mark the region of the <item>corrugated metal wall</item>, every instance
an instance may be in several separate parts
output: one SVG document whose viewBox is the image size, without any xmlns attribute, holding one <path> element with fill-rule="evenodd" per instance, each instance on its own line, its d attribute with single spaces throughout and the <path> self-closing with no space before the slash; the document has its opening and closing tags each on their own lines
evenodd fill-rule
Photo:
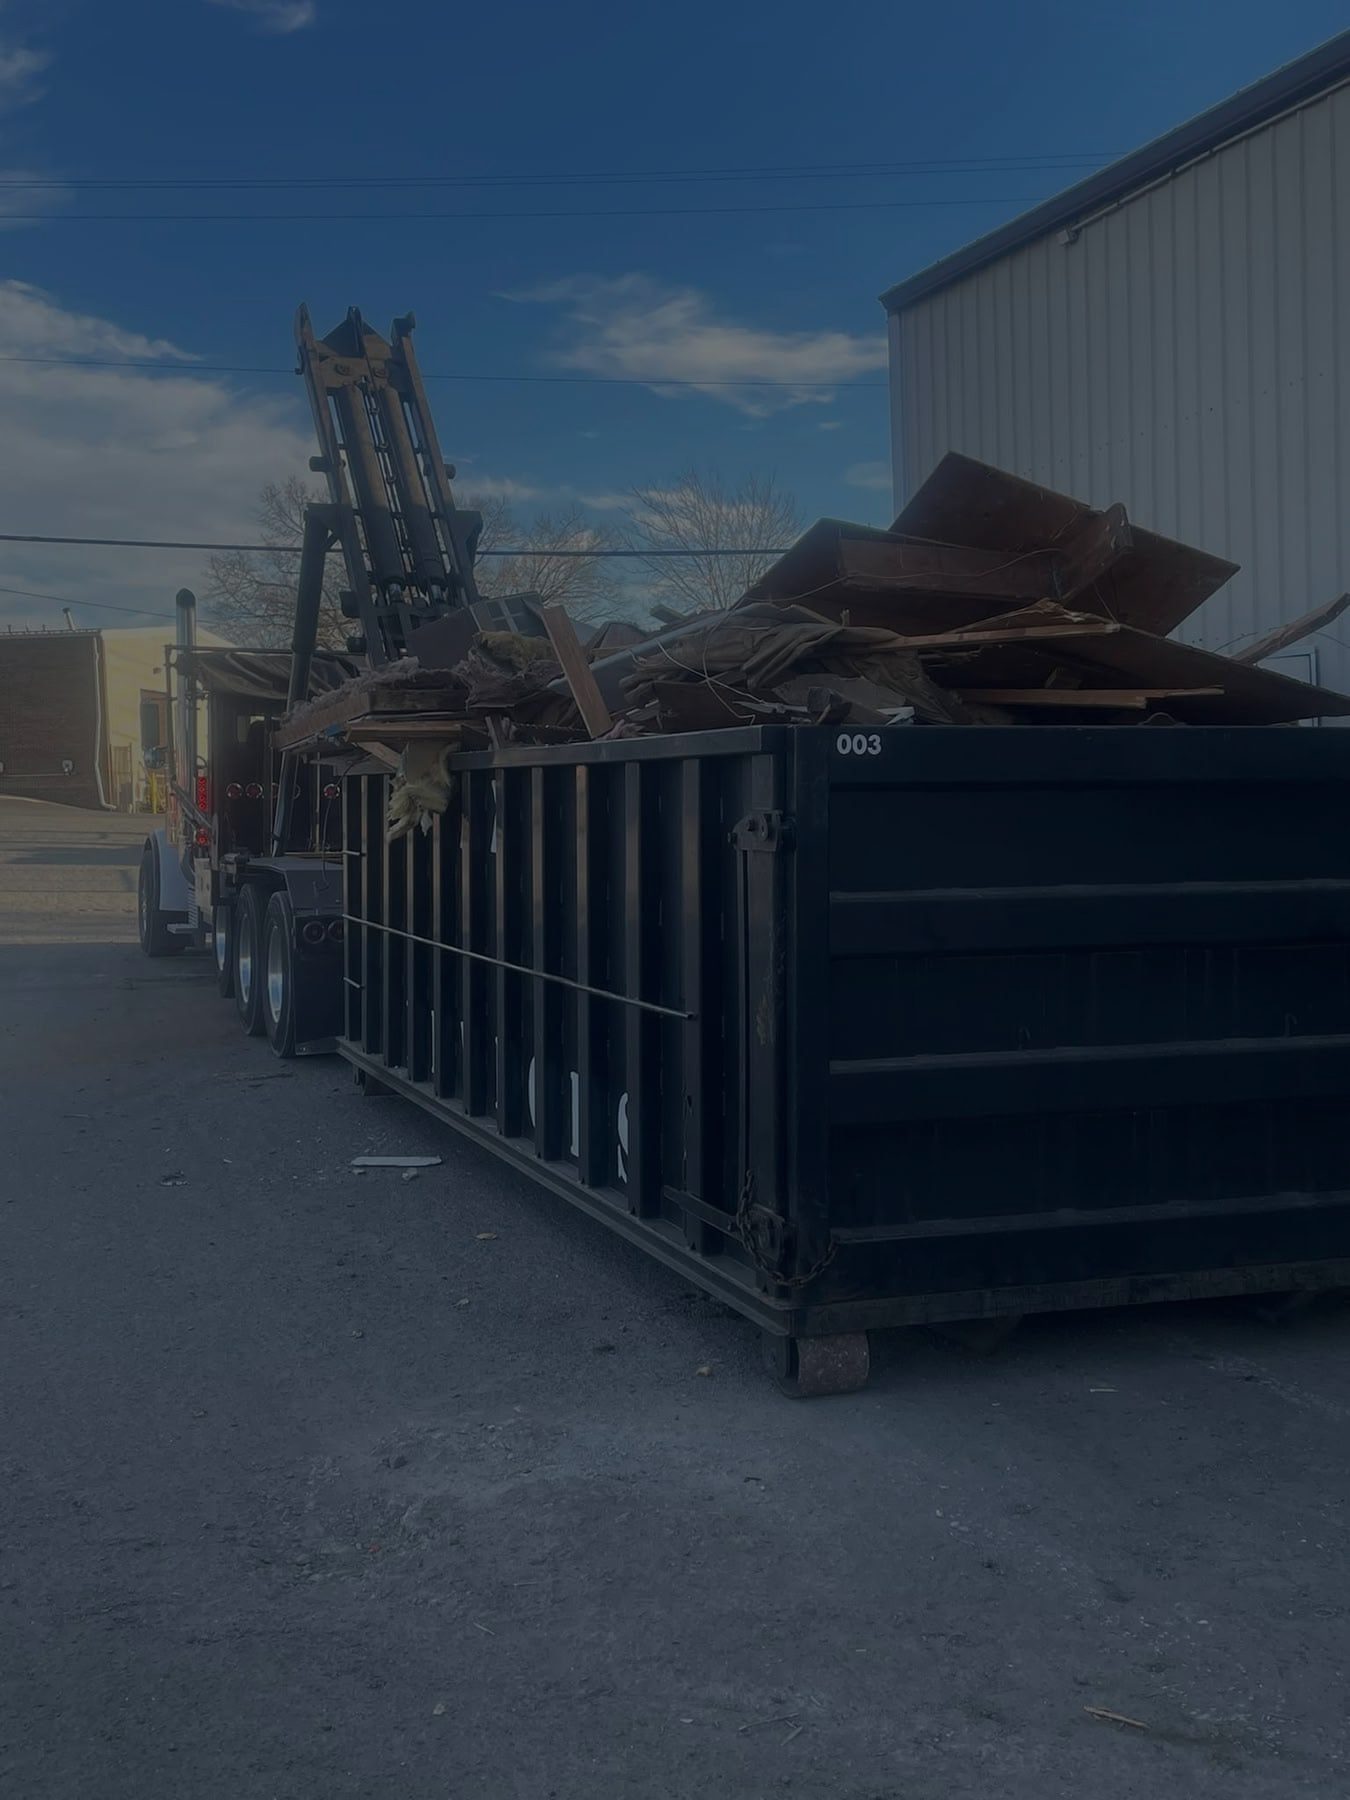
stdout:
<svg viewBox="0 0 1350 1800">
<path fill-rule="evenodd" d="M 1075 242 L 1040 239 L 891 318 L 892 435 L 897 498 L 902 501 L 947 449 L 957 449 L 1104 506 L 1120 499 L 1139 523 L 1232 558 L 1243 571 L 1178 634 L 1216 649 L 1267 628 L 1350 584 L 1350 88 L 1346 85 L 1084 224 Z M 1350 689 L 1350 627 L 1318 637 L 1318 676 L 1329 685 Z"/>
</svg>

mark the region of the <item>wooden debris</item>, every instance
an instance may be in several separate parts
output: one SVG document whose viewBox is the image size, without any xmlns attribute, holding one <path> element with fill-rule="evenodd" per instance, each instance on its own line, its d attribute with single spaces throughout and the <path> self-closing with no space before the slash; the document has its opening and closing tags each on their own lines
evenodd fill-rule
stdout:
<svg viewBox="0 0 1350 1800">
<path fill-rule="evenodd" d="M 1285 625 L 1277 628 L 1232 653 L 1233 660 L 1243 664 L 1254 665 L 1289 648 L 1332 622 L 1350 606 L 1350 590 Z"/>
<path fill-rule="evenodd" d="M 1082 1708 L 1088 1716 L 1103 1722 L 1107 1722 L 1142 1731 L 1150 1729 L 1145 1723 L 1133 1718 L 1105 1708 L 1089 1705 Z"/>
<path fill-rule="evenodd" d="M 1350 698 L 1256 666 L 1350 609 L 1348 593 L 1227 656 L 1167 635 L 1235 572 L 1235 565 L 1144 530 L 1118 504 L 1101 510 L 957 454 L 941 461 L 888 531 L 831 519 L 819 520 L 728 610 L 681 616 L 662 609 L 668 628 L 652 633 L 618 620 L 593 630 L 585 647 L 565 611 L 528 595 L 506 597 L 421 627 L 413 644 L 429 656 L 358 675 L 293 712 L 274 736 L 275 749 L 315 743 L 329 756 L 346 747 L 413 777 L 395 826 L 426 821 L 439 808 L 414 802 L 425 778 L 452 809 L 455 789 L 438 757 L 449 752 L 766 726 L 885 729 L 899 726 L 1001 725 L 1030 730 L 1096 722 L 1115 728 L 1263 725 L 1350 715 Z"/>
<path fill-rule="evenodd" d="M 597 685 L 570 618 L 563 606 L 553 605 L 542 608 L 541 616 L 556 658 L 561 666 L 589 735 L 593 738 L 602 737 L 613 728 L 614 721 Z"/>
</svg>

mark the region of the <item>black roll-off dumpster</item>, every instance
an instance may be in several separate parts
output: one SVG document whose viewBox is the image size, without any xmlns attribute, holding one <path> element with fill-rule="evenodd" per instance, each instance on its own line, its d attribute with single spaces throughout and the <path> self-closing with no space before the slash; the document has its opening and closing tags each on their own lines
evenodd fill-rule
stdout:
<svg viewBox="0 0 1350 1800">
<path fill-rule="evenodd" d="M 1291 728 L 899 729 L 751 729 L 454 756 L 452 804 L 427 830 L 386 842 L 387 774 L 355 773 L 345 781 L 345 1054 L 366 1081 L 406 1094 L 764 1327 L 781 1379 L 805 1392 L 857 1385 L 866 1375 L 868 1330 L 1173 1298 L 1350 1286 L 1350 732 Z"/>
</svg>

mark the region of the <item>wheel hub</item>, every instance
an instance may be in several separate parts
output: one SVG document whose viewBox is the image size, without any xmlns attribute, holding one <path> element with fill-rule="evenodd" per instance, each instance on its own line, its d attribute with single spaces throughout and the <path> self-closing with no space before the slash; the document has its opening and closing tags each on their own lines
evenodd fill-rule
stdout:
<svg viewBox="0 0 1350 1800">
<path fill-rule="evenodd" d="M 284 963 L 279 932 L 273 931 L 268 945 L 267 968 L 267 1000 L 270 1015 L 275 1022 L 280 1020 L 284 996 Z"/>
</svg>

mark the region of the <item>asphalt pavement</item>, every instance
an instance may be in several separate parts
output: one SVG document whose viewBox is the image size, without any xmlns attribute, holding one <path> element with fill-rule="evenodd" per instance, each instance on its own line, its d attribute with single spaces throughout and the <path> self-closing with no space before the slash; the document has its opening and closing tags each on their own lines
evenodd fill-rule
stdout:
<svg viewBox="0 0 1350 1800">
<path fill-rule="evenodd" d="M 749 1326 L 400 1100 L 361 1100 L 334 1058 L 283 1065 L 241 1033 L 202 955 L 149 963 L 134 944 L 134 888 L 142 822 L 0 799 L 0 1792 L 9 1800 L 959 1800 L 1338 1798 L 1350 1791 L 1345 1676 L 1350 1568 L 1350 1310 L 1333 1303 L 1279 1330 L 1234 1303 L 1030 1321 L 996 1356 L 978 1359 L 923 1335 L 878 1340 L 872 1384 L 857 1396 L 794 1404 L 766 1383 Z M 360 1153 L 440 1154 L 418 1179 L 349 1168 Z"/>
</svg>

